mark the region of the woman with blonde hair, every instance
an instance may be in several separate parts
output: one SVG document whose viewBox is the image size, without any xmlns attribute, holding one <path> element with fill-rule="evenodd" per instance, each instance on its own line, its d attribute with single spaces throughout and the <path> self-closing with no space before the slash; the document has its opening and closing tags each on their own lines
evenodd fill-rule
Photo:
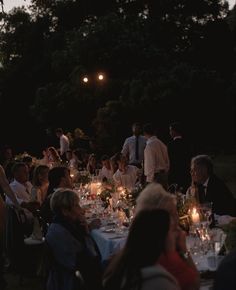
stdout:
<svg viewBox="0 0 236 290">
<path fill-rule="evenodd" d="M 151 183 L 145 187 L 145 188 L 140 194 L 136 201 L 135 216 L 144 210 L 153 209 L 162 209 L 168 211 L 170 215 L 171 219 L 171 229 L 175 234 L 175 243 L 168 244 L 165 251 L 161 256 L 159 261 L 162 266 L 175 277 L 181 287 L 182 290 L 195 290 L 199 289 L 199 283 L 200 281 L 198 272 L 189 252 L 188 252 L 186 244 L 186 236 L 184 231 L 179 227 L 178 220 L 178 216 L 176 204 L 176 200 L 175 196 L 166 191 L 160 184 L 156 183 Z"/>
<path fill-rule="evenodd" d="M 61 166 L 62 162 L 62 160 L 58 152 L 55 148 L 55 147 L 50 146 L 52 147 L 49 147 L 48 150 L 48 155 L 50 167 L 56 167 Z"/>
</svg>

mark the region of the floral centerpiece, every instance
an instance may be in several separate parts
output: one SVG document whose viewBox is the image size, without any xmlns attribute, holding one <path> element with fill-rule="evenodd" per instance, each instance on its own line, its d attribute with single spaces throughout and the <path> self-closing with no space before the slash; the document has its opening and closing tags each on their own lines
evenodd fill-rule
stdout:
<svg viewBox="0 0 236 290">
<path fill-rule="evenodd" d="M 144 188 L 145 186 L 140 183 L 139 183 L 137 184 L 136 184 L 132 191 L 126 193 L 126 198 L 131 206 L 135 206 L 136 204 L 136 200 L 139 195 Z"/>
<path fill-rule="evenodd" d="M 103 202 L 105 206 L 106 209 L 109 205 L 109 201 L 111 197 L 112 199 L 112 193 L 116 192 L 115 191 L 115 187 L 113 183 L 107 181 L 102 183 L 102 189 L 100 193 L 100 197 Z"/>
<path fill-rule="evenodd" d="M 84 173 L 79 172 L 77 176 L 77 180 L 76 181 L 77 183 L 81 183 L 83 185 L 87 184 L 91 182 L 91 177 L 89 173 L 90 172 L 82 172 Z"/>
</svg>

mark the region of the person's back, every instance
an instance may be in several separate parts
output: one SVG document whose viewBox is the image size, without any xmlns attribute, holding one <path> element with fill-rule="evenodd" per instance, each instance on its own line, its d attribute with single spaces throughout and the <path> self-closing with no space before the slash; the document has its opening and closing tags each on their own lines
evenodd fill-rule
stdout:
<svg viewBox="0 0 236 290">
<path fill-rule="evenodd" d="M 133 135 L 125 139 L 122 150 L 121 152 L 126 156 L 129 163 L 131 165 L 138 166 L 136 167 L 141 168 L 143 164 L 144 154 L 144 150 L 146 145 L 146 141 L 145 137 L 141 135 L 141 125 L 138 123 L 134 123 L 132 126 Z"/>
<path fill-rule="evenodd" d="M 154 129 L 152 125 L 147 123 L 144 127 L 144 135 L 147 139 L 146 148 L 145 146 L 144 155 L 144 174 L 146 177 L 146 181 L 149 183 L 155 181 L 163 185 L 163 187 L 167 188 L 168 184 L 169 159 L 167 147 L 160 139 L 158 139 L 154 133 Z"/>
<path fill-rule="evenodd" d="M 60 156 L 64 162 L 65 159 L 66 161 L 66 157 L 65 155 L 66 151 L 70 149 L 70 143 L 69 139 L 66 135 L 65 136 L 63 131 L 62 128 L 57 128 L 55 132 L 56 132 L 56 136 L 59 138 L 60 142 Z"/>
<path fill-rule="evenodd" d="M 154 209 L 140 211 L 137 215 L 136 215 L 131 225 L 125 245 L 121 252 L 112 259 L 105 273 L 103 283 L 105 290 L 137 289 L 146 290 L 166 290 L 180 290 L 180 288 L 174 277 L 163 268 L 159 263 L 160 254 L 165 251 L 167 244 L 172 243 L 174 238 L 174 235 L 170 229 L 170 217 L 167 211 Z M 157 230 L 157 232 L 153 232 L 153 228 Z"/>
<path fill-rule="evenodd" d="M 189 184 L 190 184 L 191 178 L 189 170 L 189 166 L 193 152 L 192 147 L 190 144 L 182 134 L 182 129 L 180 124 L 178 122 L 170 124 L 170 135 L 172 139 L 168 144 L 168 151 L 170 162 L 170 167 L 169 174 L 168 178 L 169 184 L 177 184 L 180 189 L 182 187 L 184 193 L 186 191 Z"/>
<path fill-rule="evenodd" d="M 79 199 L 76 193 L 68 189 L 69 190 L 57 190 L 53 195 L 50 204 L 55 216 L 52 223 L 49 227 L 46 237 L 46 241 L 50 249 L 54 262 L 50 270 L 47 285 L 47 290 L 67 290 L 82 289 L 78 287 L 78 279 L 75 272 L 79 271 L 83 279 L 86 290 L 101 289 L 101 273 L 100 254 L 96 245 L 90 236 L 84 215 L 83 210 L 79 205 Z"/>
</svg>

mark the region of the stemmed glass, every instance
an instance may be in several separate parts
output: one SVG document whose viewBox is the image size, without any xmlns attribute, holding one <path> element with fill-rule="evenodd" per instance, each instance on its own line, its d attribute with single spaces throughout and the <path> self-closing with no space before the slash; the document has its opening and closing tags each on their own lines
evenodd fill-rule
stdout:
<svg viewBox="0 0 236 290">
<path fill-rule="evenodd" d="M 212 202 L 207 202 L 209 203 L 204 203 L 200 205 L 200 208 L 199 208 L 202 215 L 202 225 L 203 223 L 205 227 L 209 227 L 210 223 L 211 225 L 212 219 Z"/>
</svg>

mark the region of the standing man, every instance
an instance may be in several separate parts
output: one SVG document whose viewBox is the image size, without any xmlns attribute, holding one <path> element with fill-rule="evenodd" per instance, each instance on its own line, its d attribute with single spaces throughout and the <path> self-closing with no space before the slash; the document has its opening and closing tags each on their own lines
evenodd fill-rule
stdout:
<svg viewBox="0 0 236 290">
<path fill-rule="evenodd" d="M 155 136 L 153 128 L 151 124 L 146 124 L 143 129 L 144 135 L 147 140 L 146 146 L 144 152 L 144 174 L 146 177 L 146 182 L 150 183 L 154 181 L 160 183 L 167 190 L 168 184 L 169 159 L 167 147 L 162 141 Z"/>
<path fill-rule="evenodd" d="M 62 128 L 57 128 L 55 132 L 56 132 L 56 136 L 60 139 L 60 150 L 59 148 L 61 158 L 65 161 L 66 159 L 66 151 L 68 151 L 70 146 L 68 137 L 66 135 L 65 136 L 63 131 Z"/>
<path fill-rule="evenodd" d="M 132 128 L 133 136 L 127 138 L 124 143 L 121 153 L 126 156 L 128 161 L 130 165 L 133 165 L 139 168 L 143 168 L 142 167 L 144 156 L 144 149 L 146 145 L 146 141 L 145 137 L 141 135 L 141 125 L 138 123 L 133 123 Z"/>
<path fill-rule="evenodd" d="M 168 180 L 170 184 L 177 184 L 180 189 L 181 187 L 184 193 L 187 189 L 191 181 L 191 177 L 189 171 L 189 166 L 191 159 L 192 155 L 192 151 L 191 146 L 187 142 L 183 135 L 182 125 L 178 122 L 169 124 L 169 132 L 172 139 L 168 144 L 168 153 L 170 161 L 170 167 Z"/>
</svg>

